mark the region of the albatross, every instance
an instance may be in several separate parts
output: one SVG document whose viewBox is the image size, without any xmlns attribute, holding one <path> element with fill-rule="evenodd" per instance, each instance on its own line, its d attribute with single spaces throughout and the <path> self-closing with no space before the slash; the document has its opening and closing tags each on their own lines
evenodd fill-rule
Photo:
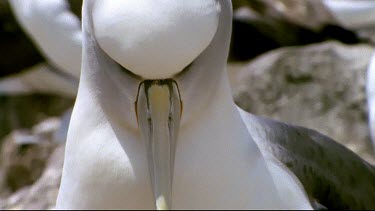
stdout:
<svg viewBox="0 0 375 211">
<path fill-rule="evenodd" d="M 79 78 L 81 62 L 82 38 L 81 24 L 79 18 L 70 11 L 68 3 L 66 0 L 35 0 L 31 1 L 15 0 L 9 0 L 13 12 L 19 23 L 26 32 L 31 38 L 41 51 L 44 56 L 55 66 L 65 74 L 75 78 Z"/>
<path fill-rule="evenodd" d="M 8 0 L 14 15 L 20 25 L 40 51 L 47 61 L 48 65 L 38 65 L 14 76 L 7 77 L 0 80 L 0 94 L 21 94 L 33 92 L 58 94 L 70 98 L 75 98 L 77 93 L 79 76 L 80 76 L 82 41 L 82 33 L 80 20 L 76 15 L 71 12 L 67 0 L 35 0 L 31 1 L 15 0 Z"/>
<path fill-rule="evenodd" d="M 374 167 L 332 140 L 314 131 L 289 125 L 249 114 L 237 107 L 233 101 L 226 71 L 226 66 L 231 34 L 232 6 L 230 0 L 160 0 L 156 1 L 144 0 L 111 1 L 105 0 L 85 0 L 83 7 L 83 39 L 82 68 L 78 93 L 69 128 L 63 172 L 56 208 L 61 209 L 261 209 L 311 209 L 315 203 L 326 205 L 317 195 L 322 195 L 331 200 L 339 198 L 364 206 L 370 206 L 374 190 Z M 340 194 L 315 191 L 328 186 L 338 187 L 339 192 L 349 189 L 353 192 Z M 351 171 L 343 175 L 337 168 L 347 171 L 348 166 L 363 172 L 357 182 Z M 321 182 L 321 188 L 309 187 L 311 180 Z M 359 199 L 355 197 L 359 188 L 368 195 Z M 352 181 L 352 187 L 339 187 L 347 181 Z M 331 162 L 318 162 L 332 157 Z"/>
</svg>

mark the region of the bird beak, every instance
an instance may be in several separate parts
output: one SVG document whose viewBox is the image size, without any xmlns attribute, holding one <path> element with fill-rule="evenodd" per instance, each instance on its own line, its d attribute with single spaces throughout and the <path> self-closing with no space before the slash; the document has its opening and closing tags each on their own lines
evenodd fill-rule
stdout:
<svg viewBox="0 0 375 211">
<path fill-rule="evenodd" d="M 174 164 L 176 144 L 182 109 L 182 105 L 177 83 L 171 79 L 165 80 L 147 80 L 142 82 L 139 87 L 136 105 L 136 109 L 138 124 L 142 137 L 146 144 L 149 170 L 154 196 L 156 208 L 159 210 L 171 209 L 172 200 L 172 187 L 174 168 Z"/>
</svg>

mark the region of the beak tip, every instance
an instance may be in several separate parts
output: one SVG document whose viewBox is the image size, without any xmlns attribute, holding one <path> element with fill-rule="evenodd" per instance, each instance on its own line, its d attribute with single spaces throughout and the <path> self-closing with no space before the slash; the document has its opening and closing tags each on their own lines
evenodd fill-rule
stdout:
<svg viewBox="0 0 375 211">
<path fill-rule="evenodd" d="M 157 210 L 168 210 L 169 208 L 167 204 L 166 200 L 164 196 L 159 196 L 156 200 L 156 206 Z"/>
</svg>

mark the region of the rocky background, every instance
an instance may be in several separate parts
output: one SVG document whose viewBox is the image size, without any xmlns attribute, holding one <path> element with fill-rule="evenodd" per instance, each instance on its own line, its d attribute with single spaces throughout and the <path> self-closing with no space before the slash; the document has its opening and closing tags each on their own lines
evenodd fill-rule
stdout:
<svg viewBox="0 0 375 211">
<path fill-rule="evenodd" d="M 374 34 L 370 32 L 351 31 L 340 26 L 330 13 L 319 0 L 233 0 L 234 8 L 233 35 L 228 72 L 231 82 L 235 101 L 239 106 L 252 113 L 315 129 L 333 138 L 349 148 L 371 163 L 375 164 L 374 153 L 369 137 L 365 89 L 365 81 L 366 71 L 371 55 L 374 50 Z M 35 46 L 18 25 L 9 7 L 7 0 L 0 0 L 0 159 L 0 209 L 50 209 L 54 207 L 60 180 L 64 154 L 65 135 L 74 98 L 66 94 L 38 88 L 40 84 L 40 78 L 25 76 L 27 70 L 36 69 L 41 71 L 49 66 Z M 12 81 L 22 80 L 27 85 L 22 95 L 9 92 L 2 92 L 1 80 L 12 77 L 7 86 L 12 86 Z M 69 0 L 72 10 L 80 17 L 80 0 Z"/>
</svg>

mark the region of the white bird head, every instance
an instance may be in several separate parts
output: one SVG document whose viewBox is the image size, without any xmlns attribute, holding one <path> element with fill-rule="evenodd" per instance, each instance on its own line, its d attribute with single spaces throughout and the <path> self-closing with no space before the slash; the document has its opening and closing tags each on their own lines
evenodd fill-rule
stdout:
<svg viewBox="0 0 375 211">
<path fill-rule="evenodd" d="M 146 144 L 149 169 L 157 208 L 171 207 L 173 170 L 176 144 L 180 127 L 195 115 L 199 115 L 215 93 L 218 82 L 226 74 L 225 67 L 229 49 L 232 15 L 231 0 L 110 0 L 85 0 L 83 14 L 83 29 L 84 33 L 83 50 L 83 67 L 80 86 L 88 86 L 91 94 L 97 99 L 108 119 L 124 129 L 132 129 L 139 132 Z"/>
<path fill-rule="evenodd" d="M 204 51 L 211 42 L 217 30 L 219 20 L 220 6 L 218 2 L 214 0 L 191 0 L 187 1 L 179 0 L 164 0 L 160 1 L 150 0 L 96 0 L 93 10 L 93 23 L 95 36 L 100 46 L 109 56 L 131 72 L 146 79 L 159 79 L 170 78 L 180 72 Z"/>
</svg>

